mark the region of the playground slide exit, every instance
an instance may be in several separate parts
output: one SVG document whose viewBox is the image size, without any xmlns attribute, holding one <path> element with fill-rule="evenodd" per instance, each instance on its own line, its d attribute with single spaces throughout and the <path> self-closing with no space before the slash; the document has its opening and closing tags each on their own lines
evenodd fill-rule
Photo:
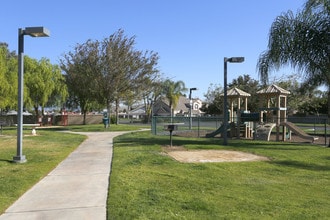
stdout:
<svg viewBox="0 0 330 220">
<path fill-rule="evenodd" d="M 312 137 L 314 136 L 309 135 L 306 133 L 304 131 L 294 124 L 290 122 L 281 122 L 281 125 L 284 126 L 285 126 L 293 132 L 293 133 L 302 138 L 310 141 L 313 142 L 319 138 L 316 137 Z"/>
<path fill-rule="evenodd" d="M 207 138 L 214 137 L 219 134 L 223 133 L 225 127 L 223 123 L 218 129 L 210 133 L 207 133 L 206 136 Z"/>
</svg>

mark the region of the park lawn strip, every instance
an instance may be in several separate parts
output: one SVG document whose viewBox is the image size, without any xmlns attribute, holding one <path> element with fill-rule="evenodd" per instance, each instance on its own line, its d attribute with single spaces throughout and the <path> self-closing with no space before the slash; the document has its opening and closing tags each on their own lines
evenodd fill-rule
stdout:
<svg viewBox="0 0 330 220">
<path fill-rule="evenodd" d="M 12 163 L 13 156 L 16 156 L 16 139 L 17 127 L 7 127 L 3 128 L 0 138 L 0 214 L 4 212 L 7 208 L 23 194 L 51 171 L 86 139 L 86 136 L 59 131 L 93 132 L 134 131 L 144 128 L 148 128 L 147 126 L 135 125 L 110 125 L 110 128 L 105 129 L 103 124 L 98 124 L 96 125 L 80 125 L 64 126 L 38 127 L 36 136 L 31 135 L 31 129 L 24 129 L 23 148 L 23 153 L 27 159 L 26 163 L 20 164 Z"/>
<path fill-rule="evenodd" d="M 12 133 L 11 131 L 5 132 L 7 134 L 0 137 L 0 214 L 4 212 L 7 208 L 23 194 L 51 171 L 74 150 L 75 150 L 86 137 L 82 135 L 59 132 L 50 131 L 39 129 L 36 136 L 31 136 L 31 130 L 24 130 L 23 147 L 23 153 L 27 159 L 26 163 L 19 164 L 11 162 L 14 155 L 16 155 L 16 135 L 6 135 Z"/>
<path fill-rule="evenodd" d="M 121 124 L 115 125 L 117 124 L 112 124 L 107 128 L 105 128 L 103 124 L 93 124 L 89 125 L 74 125 L 55 127 L 50 127 L 46 129 L 48 130 L 61 131 L 83 132 L 106 132 L 125 131 L 134 131 L 142 129 L 150 129 L 150 125 L 132 124 Z"/>
<path fill-rule="evenodd" d="M 213 163 L 179 163 L 162 152 L 161 146 L 168 145 L 169 140 L 168 136 L 153 136 L 148 132 L 137 132 L 123 135 L 115 138 L 108 201 L 108 219 L 249 219 L 326 219 L 330 217 L 330 199 L 330 157 L 329 148 L 312 145 L 306 145 L 278 142 L 264 142 L 240 140 L 230 140 L 227 147 L 221 145 L 221 139 L 190 138 L 174 137 L 172 142 L 176 145 L 184 146 L 188 149 L 214 149 L 237 150 L 269 157 L 270 161 L 251 162 Z"/>
</svg>

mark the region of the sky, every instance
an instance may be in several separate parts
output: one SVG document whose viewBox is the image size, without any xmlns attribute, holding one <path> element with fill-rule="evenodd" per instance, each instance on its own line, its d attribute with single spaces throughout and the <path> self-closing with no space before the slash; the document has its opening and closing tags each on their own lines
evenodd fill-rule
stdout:
<svg viewBox="0 0 330 220">
<path fill-rule="evenodd" d="M 228 84 L 241 75 L 248 74 L 255 80 L 259 80 L 256 66 L 259 55 L 267 49 L 269 29 L 276 17 L 289 10 L 295 13 L 303 7 L 305 0 L 237 0 L 233 1 L 217 0 L 91 0 L 58 0 L 54 1 L 34 0 L 5 0 L 0 3 L 1 7 L 0 20 L 0 41 L 9 44 L 9 49 L 17 51 L 18 43 L 18 28 L 38 26 L 45 26 L 50 32 L 52 36 L 44 38 L 33 38 L 29 36 L 24 36 L 24 54 L 36 59 L 47 58 L 54 64 L 58 64 L 63 55 L 73 50 L 75 45 L 85 43 L 88 39 L 97 40 L 102 40 L 122 29 L 127 37 L 135 37 L 136 44 L 135 48 L 139 50 L 156 52 L 160 56 L 158 67 L 164 78 L 168 78 L 174 81 L 182 80 L 187 88 L 195 88 L 199 90 L 191 92 L 193 98 L 205 99 L 205 95 L 212 84 L 223 86 L 224 64 L 224 57 L 244 56 L 246 60 L 242 63 L 228 63 Z M 271 73 L 271 78 L 292 74 L 294 70 L 282 67 L 279 71 Z"/>
</svg>

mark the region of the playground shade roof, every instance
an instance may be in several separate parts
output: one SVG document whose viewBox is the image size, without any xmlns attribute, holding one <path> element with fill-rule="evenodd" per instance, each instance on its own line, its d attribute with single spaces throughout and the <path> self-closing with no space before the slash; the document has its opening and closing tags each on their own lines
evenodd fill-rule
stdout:
<svg viewBox="0 0 330 220">
<path fill-rule="evenodd" d="M 256 94 L 261 94 L 259 95 L 266 94 L 275 94 L 286 95 L 290 94 L 290 92 L 278 86 L 273 84 L 266 88 L 256 92 L 258 93 Z"/>
<path fill-rule="evenodd" d="M 227 96 L 230 97 L 247 97 L 251 96 L 250 94 L 239 89 L 235 87 L 233 88 L 229 90 L 228 89 Z M 221 96 L 225 95 L 222 92 Z"/>
</svg>

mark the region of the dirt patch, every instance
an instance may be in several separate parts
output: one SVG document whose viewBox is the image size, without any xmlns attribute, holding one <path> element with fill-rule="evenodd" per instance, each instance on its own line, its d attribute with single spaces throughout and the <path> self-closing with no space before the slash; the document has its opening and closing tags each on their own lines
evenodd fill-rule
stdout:
<svg viewBox="0 0 330 220">
<path fill-rule="evenodd" d="M 219 150 L 187 150 L 183 147 L 177 147 L 171 146 L 173 147 L 165 147 L 163 148 L 166 153 L 177 161 L 185 163 L 195 163 L 218 162 L 236 162 L 257 161 L 268 161 L 269 158 L 239 151 Z"/>
</svg>

